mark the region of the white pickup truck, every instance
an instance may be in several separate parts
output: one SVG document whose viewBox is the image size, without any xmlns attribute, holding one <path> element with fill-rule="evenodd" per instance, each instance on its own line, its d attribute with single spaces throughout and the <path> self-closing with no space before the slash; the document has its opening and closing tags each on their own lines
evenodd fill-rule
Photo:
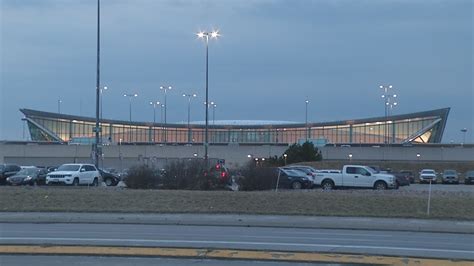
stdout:
<svg viewBox="0 0 474 266">
<path fill-rule="evenodd" d="M 341 173 L 316 173 L 314 184 L 320 186 L 325 190 L 330 190 L 339 187 L 351 187 L 372 188 L 382 190 L 389 188 L 397 188 L 394 176 L 390 174 L 378 173 L 368 166 L 356 165 L 345 165 Z"/>
</svg>

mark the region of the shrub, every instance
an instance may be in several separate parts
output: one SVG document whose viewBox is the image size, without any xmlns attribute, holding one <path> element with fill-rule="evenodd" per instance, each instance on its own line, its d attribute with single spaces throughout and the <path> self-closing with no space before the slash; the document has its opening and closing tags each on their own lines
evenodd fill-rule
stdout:
<svg viewBox="0 0 474 266">
<path fill-rule="evenodd" d="M 224 182 L 220 176 L 221 172 L 213 168 L 206 170 L 206 164 L 204 160 L 200 159 L 183 159 L 167 164 L 164 169 L 159 169 L 144 165 L 135 166 L 130 168 L 128 176 L 123 180 L 129 188 L 148 189 L 153 188 L 174 189 L 197 190 L 203 190 L 220 189 L 227 186 L 226 179 Z"/>
<path fill-rule="evenodd" d="M 159 184 L 159 177 L 154 169 L 146 165 L 138 165 L 130 167 L 128 174 L 124 181 L 127 187 L 134 189 L 150 189 L 157 188 Z"/>
<path fill-rule="evenodd" d="M 255 166 L 255 163 L 251 161 L 241 170 L 240 175 L 236 180 L 240 187 L 240 190 L 250 191 L 257 190 L 266 190 L 275 189 L 277 180 L 277 172 L 275 167 L 259 167 Z"/>
<path fill-rule="evenodd" d="M 207 188 L 205 184 L 206 183 L 205 172 L 205 161 L 198 159 L 194 159 L 188 160 L 179 161 L 171 163 L 165 167 L 165 173 L 163 177 L 163 188 L 168 189 L 205 189 Z"/>
</svg>

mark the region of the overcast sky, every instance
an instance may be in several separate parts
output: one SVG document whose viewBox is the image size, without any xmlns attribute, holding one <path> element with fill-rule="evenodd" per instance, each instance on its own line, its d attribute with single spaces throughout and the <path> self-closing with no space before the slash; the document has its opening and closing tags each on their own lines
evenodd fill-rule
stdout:
<svg viewBox="0 0 474 266">
<path fill-rule="evenodd" d="M 473 0 L 385 0 L 318 0 L 250 0 L 216 1 L 154 0 L 101 0 L 101 83 L 110 89 L 104 93 L 104 118 L 128 120 L 128 101 L 123 93 L 139 93 L 133 101 L 133 120 L 152 121 L 154 115 L 149 100 L 164 100 L 158 86 L 171 84 L 174 88 L 168 95 L 168 122 L 187 121 L 187 102 L 182 93 L 196 92 L 198 97 L 192 106 L 192 120 L 204 120 L 205 72 L 205 44 L 193 34 L 200 30 L 220 29 L 222 37 L 209 43 L 209 98 L 217 103 L 216 119 L 304 121 L 306 97 L 310 100 L 309 120 L 314 122 L 383 116 L 384 108 L 379 84 L 392 84 L 400 101 L 393 114 L 406 113 L 451 107 L 443 142 L 461 141 L 461 128 L 468 128 L 467 141 L 473 142 L 474 119 L 473 52 Z M 96 0 L 1 0 L 1 42 L 0 139 L 23 139 L 20 108 L 57 112 L 57 100 L 62 99 L 61 112 L 87 116 L 95 115 Z"/>
</svg>

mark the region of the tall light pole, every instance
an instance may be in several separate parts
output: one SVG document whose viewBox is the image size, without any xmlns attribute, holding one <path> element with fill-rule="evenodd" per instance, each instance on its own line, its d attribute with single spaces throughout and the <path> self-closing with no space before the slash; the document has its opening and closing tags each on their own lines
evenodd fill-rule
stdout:
<svg viewBox="0 0 474 266">
<path fill-rule="evenodd" d="M 380 85 L 379 88 L 383 90 L 383 93 L 381 97 L 384 99 L 385 116 L 384 137 L 384 142 L 388 144 L 389 143 L 388 122 L 388 117 L 393 107 L 397 105 L 396 99 L 397 95 L 395 94 L 389 93 L 391 92 L 389 91 L 393 89 L 393 85 Z"/>
<path fill-rule="evenodd" d="M 156 116 L 156 106 L 161 106 L 159 101 L 150 101 L 150 103 L 149 103 L 153 108 L 153 135 L 152 142 L 155 142 L 155 132 Z"/>
<path fill-rule="evenodd" d="M 57 101 L 57 106 L 58 114 L 61 114 L 61 105 L 62 101 L 63 100 L 59 99 Z"/>
<path fill-rule="evenodd" d="M 217 105 L 215 102 L 211 101 L 211 103 L 210 103 L 213 108 L 213 115 L 212 119 L 213 121 L 213 125 L 215 125 L 215 112 Z"/>
<path fill-rule="evenodd" d="M 190 124 L 190 118 L 191 98 L 197 97 L 197 95 L 195 93 L 191 94 L 187 94 L 183 93 L 183 97 L 188 97 L 188 119 L 187 123 L 188 131 L 188 143 L 191 143 L 192 141 L 191 131 Z"/>
<path fill-rule="evenodd" d="M 99 153 L 102 154 L 101 147 L 100 137 L 99 135 L 101 130 L 100 127 L 100 120 L 99 113 L 100 105 L 99 107 L 100 99 L 100 0 L 97 0 L 97 54 L 96 77 L 96 121 L 94 130 L 95 134 L 95 142 L 93 147 L 94 153 L 94 163 L 97 168 L 99 165 Z"/>
<path fill-rule="evenodd" d="M 207 103 L 209 102 L 208 85 L 208 56 L 209 38 L 213 38 L 216 39 L 220 36 L 219 31 L 215 30 L 211 32 L 202 31 L 198 33 L 197 34 L 198 37 L 205 40 L 206 46 L 206 85 L 205 87 L 206 91 L 205 102 L 206 100 L 205 117 L 205 141 L 204 145 L 205 149 L 205 153 L 204 158 L 206 162 L 206 167 L 209 168 L 208 151 L 209 142 L 208 135 L 208 108 Z"/>
<path fill-rule="evenodd" d="M 104 91 L 107 91 L 108 89 L 108 87 L 106 86 L 100 88 L 100 120 L 102 120 L 103 116 L 103 95 Z"/>
<path fill-rule="evenodd" d="M 119 140 L 119 154 L 120 168 L 120 172 L 122 175 L 122 161 L 123 159 L 121 151 L 122 139 L 121 137 Z"/>
<path fill-rule="evenodd" d="M 160 86 L 160 90 L 164 91 L 164 141 L 166 144 L 167 140 L 167 104 L 167 91 L 172 89 L 172 86 Z"/>
<path fill-rule="evenodd" d="M 306 136 L 306 141 L 308 141 L 309 137 L 308 119 L 308 110 L 309 100 L 305 100 L 305 120 Z"/>
<path fill-rule="evenodd" d="M 463 140 L 462 145 L 464 145 L 466 140 L 466 136 L 467 128 L 463 128 L 460 130 L 463 136 Z"/>
<path fill-rule="evenodd" d="M 107 90 L 109 88 L 106 86 L 104 86 L 100 88 L 100 126 L 102 129 L 103 117 L 103 92 Z M 103 133 L 101 129 L 100 132 L 100 141 L 101 143 L 103 139 L 102 135 Z"/>
<path fill-rule="evenodd" d="M 135 93 L 133 94 L 125 94 L 122 96 L 127 97 L 128 97 L 129 101 L 129 120 L 130 124 L 129 135 L 129 142 L 133 141 L 132 140 L 132 131 L 131 133 L 132 125 L 132 98 L 136 97 L 139 95 Z"/>
</svg>

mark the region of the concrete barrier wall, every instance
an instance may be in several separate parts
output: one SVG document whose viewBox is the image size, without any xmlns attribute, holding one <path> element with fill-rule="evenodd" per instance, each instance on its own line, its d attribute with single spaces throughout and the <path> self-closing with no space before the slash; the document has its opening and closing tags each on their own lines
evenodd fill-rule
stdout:
<svg viewBox="0 0 474 266">
<path fill-rule="evenodd" d="M 349 154 L 352 154 L 352 160 L 372 160 L 383 161 L 387 160 L 404 161 L 474 161 L 474 145 L 461 147 L 435 147 L 427 146 L 405 147 L 336 147 L 328 146 L 321 149 L 324 160 L 349 160 Z M 21 165 L 58 165 L 63 163 L 80 162 L 91 163 L 91 146 L 71 145 L 52 145 L 0 143 L 0 163 L 17 163 Z M 103 156 L 104 167 L 112 167 L 117 169 L 124 168 L 143 162 L 152 162 L 160 167 L 175 158 L 191 158 L 204 156 L 204 146 L 185 146 L 135 145 L 112 145 L 103 147 L 104 158 Z M 237 167 L 249 161 L 248 155 L 261 158 L 265 157 L 282 155 L 287 147 L 283 146 L 259 145 L 228 145 L 224 146 L 209 146 L 209 158 L 224 158 L 228 167 Z M 420 157 L 415 156 L 420 153 Z"/>
</svg>

